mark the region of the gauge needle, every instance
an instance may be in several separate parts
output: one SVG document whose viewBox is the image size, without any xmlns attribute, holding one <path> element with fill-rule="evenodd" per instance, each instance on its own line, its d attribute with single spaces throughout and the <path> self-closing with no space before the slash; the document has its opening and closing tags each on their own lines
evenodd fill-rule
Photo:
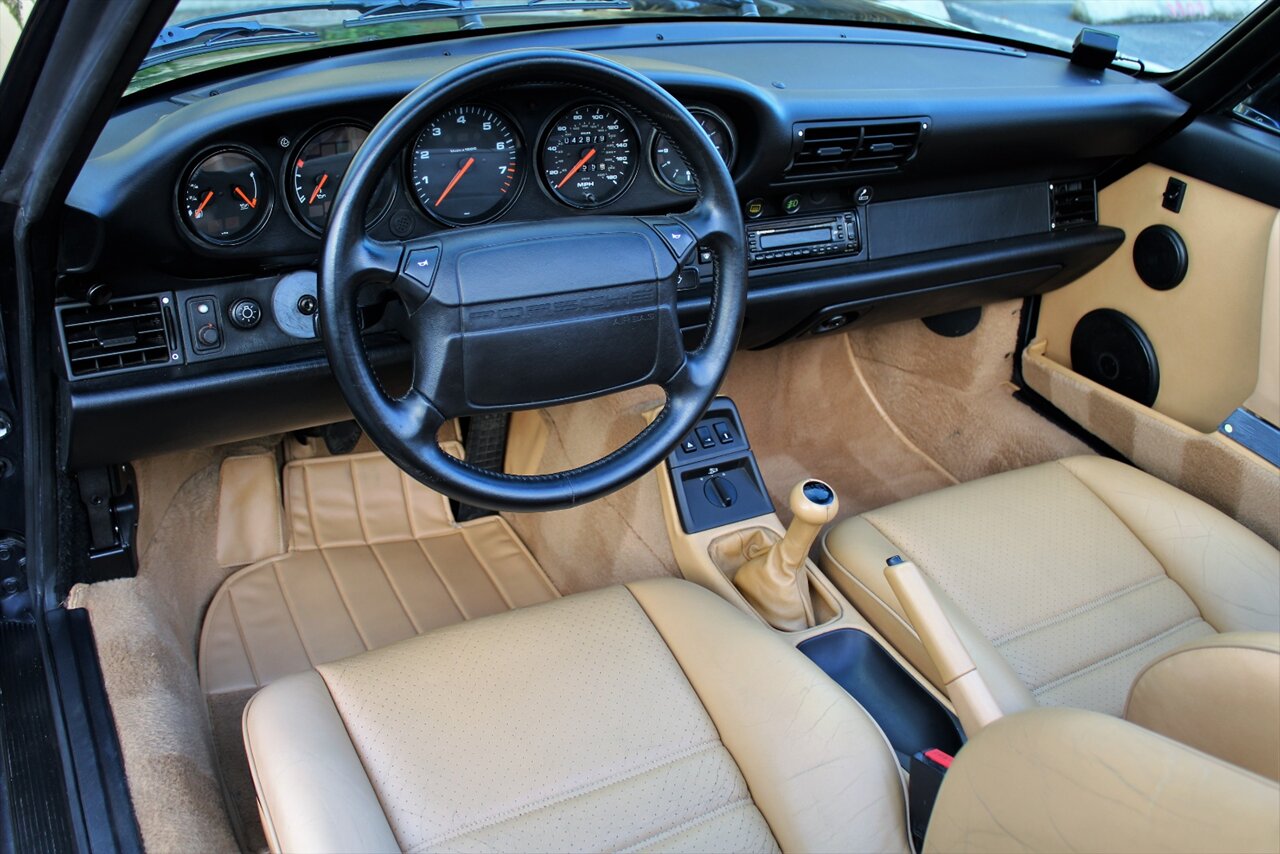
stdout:
<svg viewBox="0 0 1280 854">
<path fill-rule="evenodd" d="M 561 180 L 556 186 L 556 190 L 560 188 L 576 174 L 597 152 L 595 148 L 591 148 L 574 166 Z"/>
<path fill-rule="evenodd" d="M 440 195 L 434 203 L 433 207 L 438 207 L 449 194 L 462 177 L 475 162 L 475 157 L 469 157 L 465 163 L 461 166 Z"/>
<path fill-rule="evenodd" d="M 321 177 L 314 189 L 310 197 L 308 204 L 313 204 L 319 193 L 321 191 L 329 176 L 328 173 L 324 173 Z"/>
<path fill-rule="evenodd" d="M 203 210 L 214 195 L 214 192 L 210 189 L 195 211 L 195 214 L 201 214 Z"/>
<path fill-rule="evenodd" d="M 252 208 L 256 208 L 256 199 L 250 199 L 240 187 L 236 186 L 233 191 L 238 195 Z"/>
</svg>

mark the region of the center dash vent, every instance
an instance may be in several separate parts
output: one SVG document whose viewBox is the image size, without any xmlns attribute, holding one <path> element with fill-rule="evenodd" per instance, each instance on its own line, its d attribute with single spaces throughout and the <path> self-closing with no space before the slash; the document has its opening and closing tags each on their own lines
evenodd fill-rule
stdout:
<svg viewBox="0 0 1280 854">
<path fill-rule="evenodd" d="M 832 177 L 893 172 L 897 170 L 917 152 L 923 130 L 928 126 L 923 119 L 859 122 L 855 121 L 820 122 L 797 124 L 794 131 L 798 146 L 783 178 L 790 182 L 822 179 Z"/>
<path fill-rule="evenodd" d="M 1097 224 L 1097 211 L 1095 187 L 1093 181 L 1075 181 L 1050 183 L 1051 229 L 1058 230 Z"/>
<path fill-rule="evenodd" d="M 172 320 L 167 304 L 159 295 L 115 300 L 103 305 L 71 305 L 58 308 L 64 352 L 70 376 L 80 377 L 171 363 L 177 351 Z"/>
</svg>

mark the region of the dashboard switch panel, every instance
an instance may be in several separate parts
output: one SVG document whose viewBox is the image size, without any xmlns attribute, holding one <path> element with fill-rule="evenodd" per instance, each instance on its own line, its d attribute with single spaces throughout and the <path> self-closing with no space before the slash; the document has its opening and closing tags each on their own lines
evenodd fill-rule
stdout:
<svg viewBox="0 0 1280 854">
<path fill-rule="evenodd" d="M 687 533 L 694 533 L 772 513 L 773 507 L 755 457 L 751 451 L 736 407 L 729 398 L 719 397 L 711 405 L 695 427 L 668 458 L 668 468 L 682 526 Z"/>
<path fill-rule="evenodd" d="M 211 295 L 189 298 L 185 304 L 189 328 L 192 332 L 192 348 L 198 353 L 211 353 L 220 350 L 223 345 L 223 333 L 221 327 L 217 299 Z"/>
</svg>

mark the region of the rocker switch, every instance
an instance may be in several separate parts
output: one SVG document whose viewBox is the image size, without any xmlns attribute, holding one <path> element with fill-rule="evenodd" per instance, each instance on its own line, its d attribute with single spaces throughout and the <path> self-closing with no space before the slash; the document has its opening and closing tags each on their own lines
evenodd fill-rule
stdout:
<svg viewBox="0 0 1280 854">
<path fill-rule="evenodd" d="M 707 449 L 715 447 L 716 440 L 712 433 L 711 428 L 704 426 L 698 426 L 695 431 L 699 442 L 702 448 Z"/>
<path fill-rule="evenodd" d="M 734 438 L 732 433 L 727 423 L 723 421 L 714 423 L 713 429 L 716 436 L 721 444 L 728 444 L 732 442 Z"/>
</svg>

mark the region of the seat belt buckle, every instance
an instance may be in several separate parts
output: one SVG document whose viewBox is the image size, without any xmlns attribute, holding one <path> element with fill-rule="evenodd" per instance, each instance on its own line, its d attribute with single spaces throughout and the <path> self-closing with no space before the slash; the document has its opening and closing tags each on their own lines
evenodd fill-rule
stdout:
<svg viewBox="0 0 1280 854">
<path fill-rule="evenodd" d="M 946 773 L 953 761 L 953 757 L 940 749 L 935 748 L 919 752 L 912 756 L 909 769 L 908 802 L 910 830 L 915 851 L 922 852 L 925 835 L 936 799 Z"/>
</svg>

